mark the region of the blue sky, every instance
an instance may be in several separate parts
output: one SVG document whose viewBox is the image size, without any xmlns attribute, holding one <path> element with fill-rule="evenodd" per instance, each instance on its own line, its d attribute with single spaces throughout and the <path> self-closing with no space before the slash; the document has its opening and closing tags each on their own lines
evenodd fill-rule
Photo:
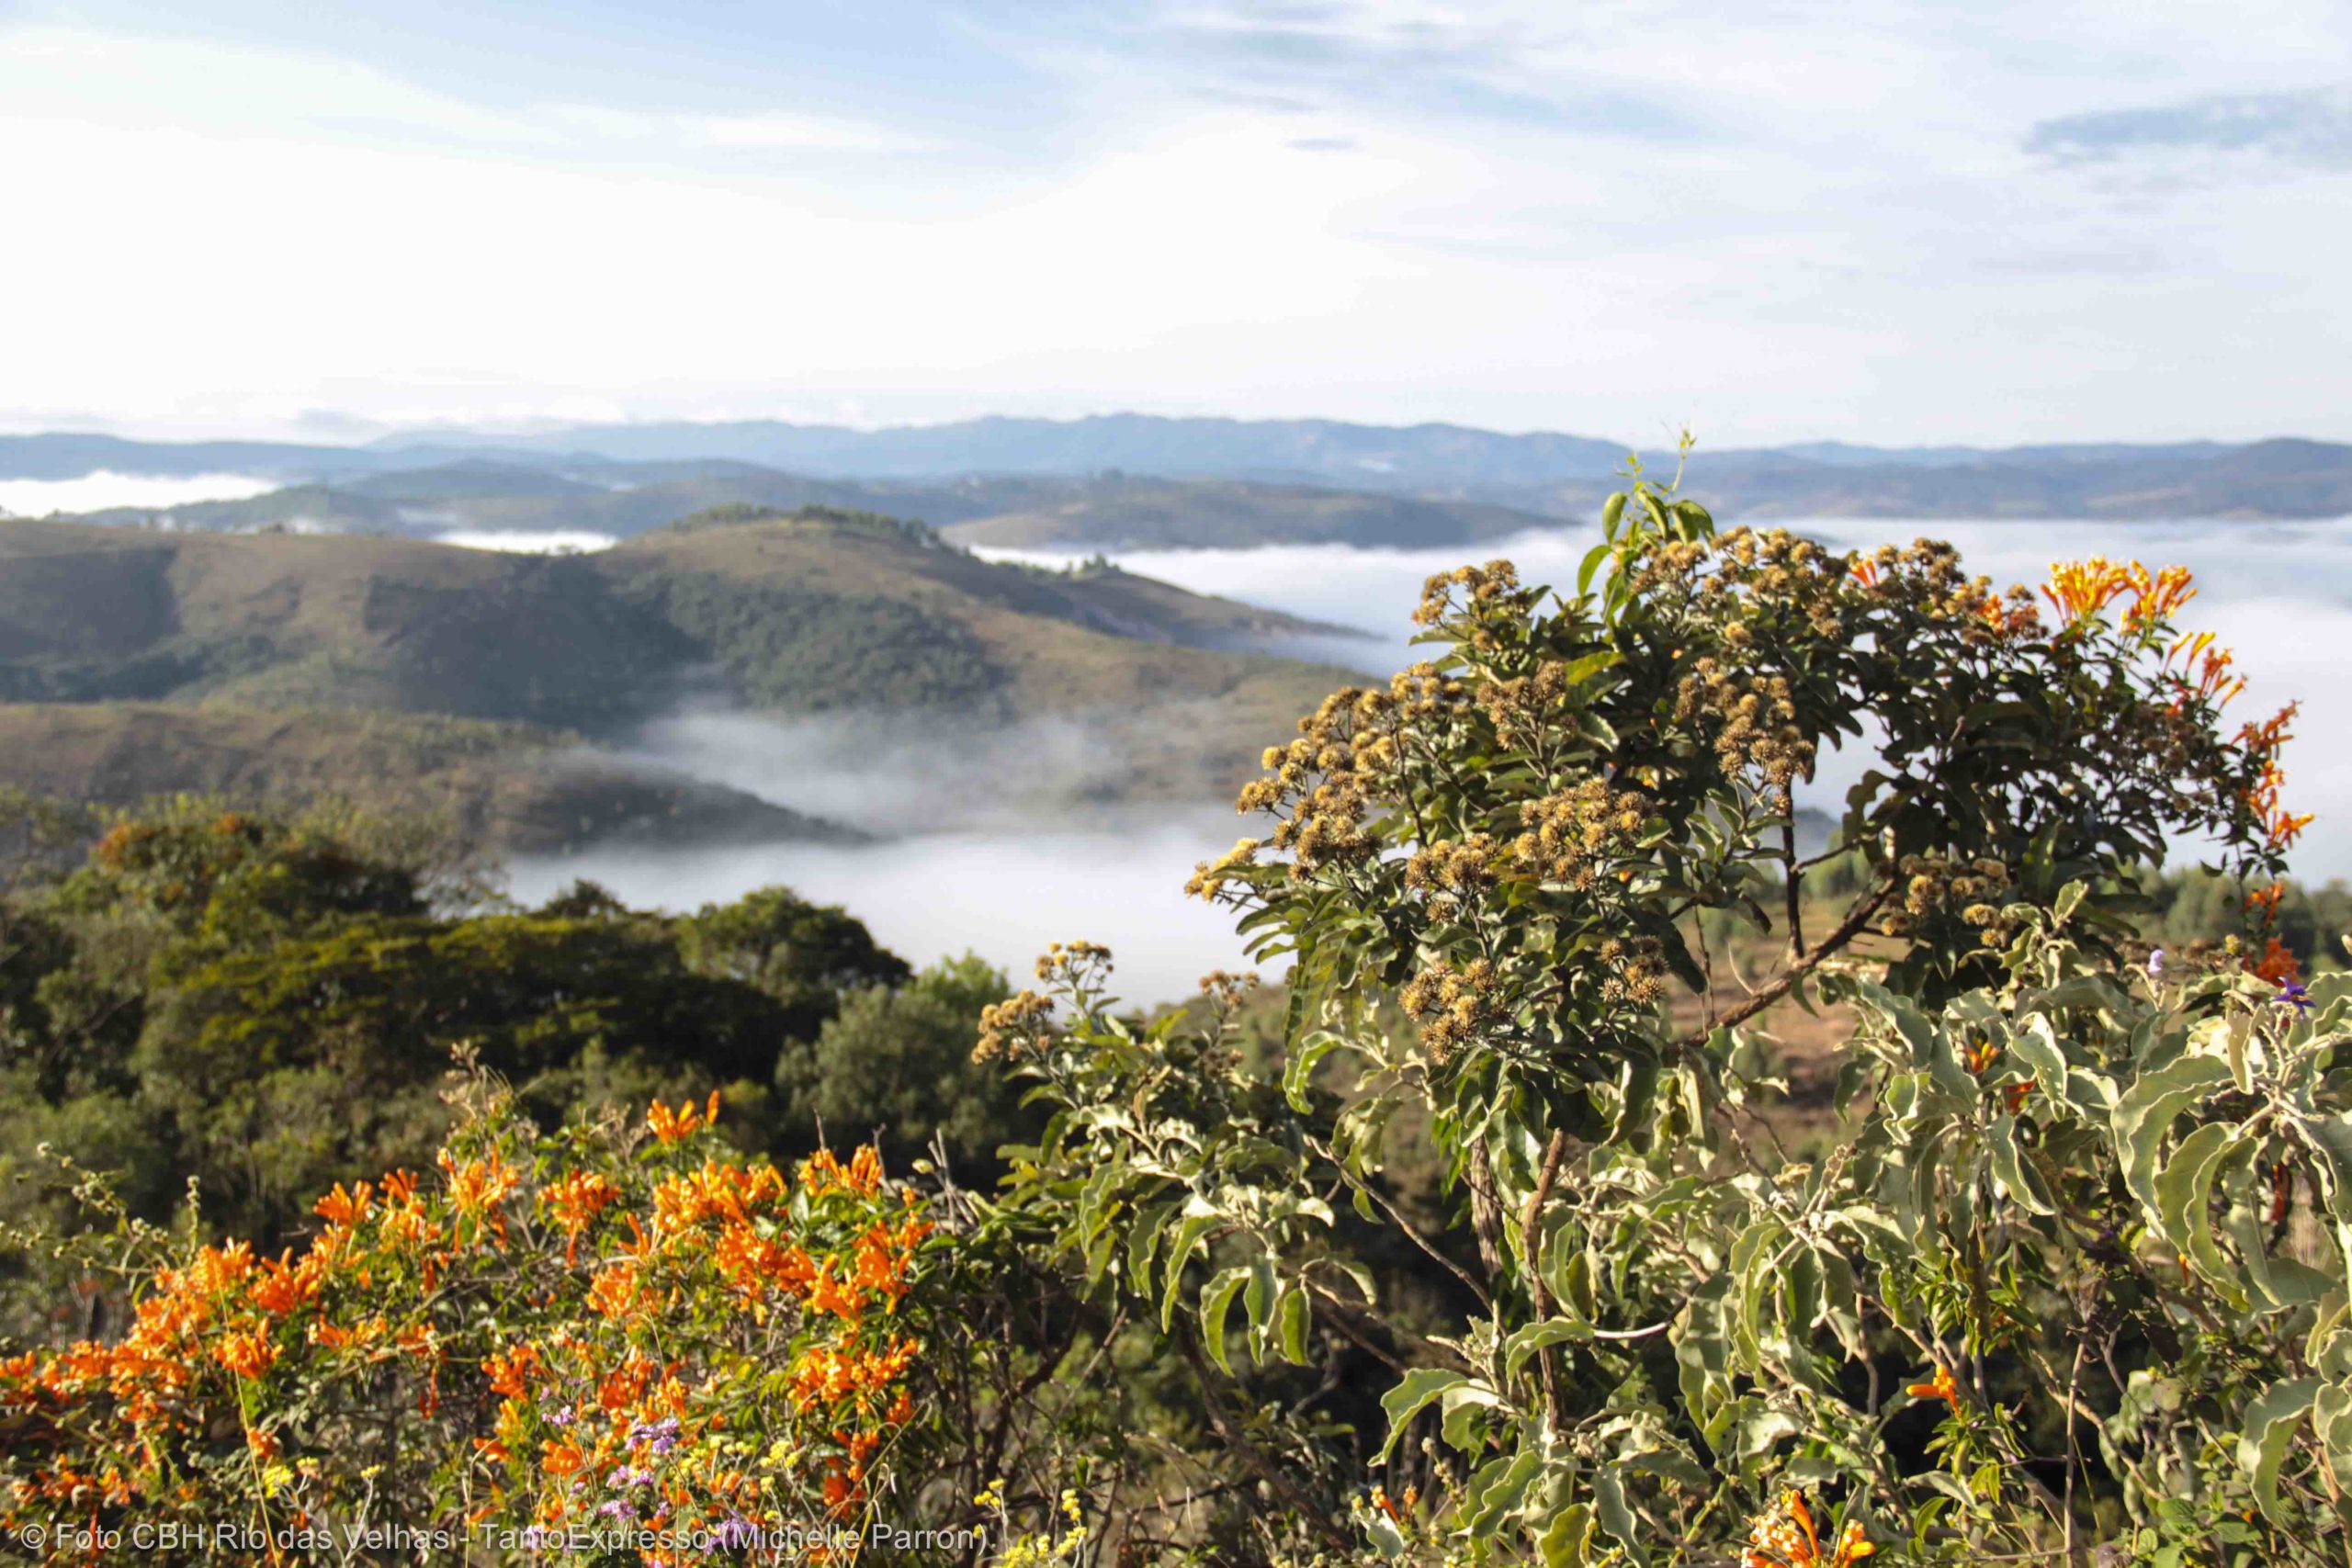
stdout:
<svg viewBox="0 0 2352 1568">
<path fill-rule="evenodd" d="M 1687 422 L 1713 446 L 1814 437 L 1890 442 L 2352 435 L 2344 253 L 2352 238 L 2352 8 L 2340 1 L 1967 4 L 1331 0 L 503 6 L 0 1 L 0 283 L 12 305 L 0 425 L 331 436 L 432 422 L 769 416 L 865 423 L 1114 410 L 1472 423 L 1654 439 Z"/>
</svg>

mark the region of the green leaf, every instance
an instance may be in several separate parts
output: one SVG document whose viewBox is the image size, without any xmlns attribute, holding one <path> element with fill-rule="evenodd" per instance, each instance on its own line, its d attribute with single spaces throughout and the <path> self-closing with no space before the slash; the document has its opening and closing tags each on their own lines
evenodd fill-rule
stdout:
<svg viewBox="0 0 2352 1568">
<path fill-rule="evenodd" d="M 1148 1289 L 1150 1277 L 1150 1264 L 1161 1235 L 1179 1211 L 1178 1204 L 1170 1202 L 1154 1206 L 1143 1221 L 1131 1230 L 1127 1244 L 1126 1263 L 1129 1283 L 1138 1291 Z"/>
<path fill-rule="evenodd" d="M 1527 1325 L 1513 1332 L 1506 1340 L 1503 1347 L 1506 1377 L 1516 1378 L 1528 1359 L 1547 1347 L 1568 1341 L 1589 1338 L 1589 1325 L 1568 1319 L 1552 1318 Z"/>
<path fill-rule="evenodd" d="M 1519 1506 L 1543 1469 L 1541 1458 L 1532 1450 L 1524 1450 L 1506 1460 L 1498 1460 L 1476 1472 L 1467 1490 L 1471 1501 L 1464 1518 L 1464 1528 L 1474 1539 L 1493 1532 L 1498 1523 Z"/>
<path fill-rule="evenodd" d="M 1384 1461 L 1394 1449 L 1408 1423 L 1425 1408 L 1448 1391 L 1466 1384 L 1468 1381 L 1463 1374 L 1441 1368 L 1418 1368 L 1408 1371 L 1401 1382 L 1381 1397 L 1381 1404 L 1389 1420 L 1389 1428 L 1381 1456 Z"/>
<path fill-rule="evenodd" d="M 1176 1303 L 1181 1290 L 1185 1265 L 1204 1236 L 1222 1221 L 1223 1215 L 1212 1212 L 1189 1214 L 1182 1223 L 1162 1265 L 1166 1271 L 1163 1284 L 1162 1331 L 1167 1333 L 1172 1326 Z"/>
<path fill-rule="evenodd" d="M 1202 1293 L 1198 1313 L 1203 1341 L 1211 1357 L 1228 1376 L 1233 1374 L 1227 1348 L 1227 1320 L 1232 1301 L 1249 1278 L 1249 1269 L 1238 1265 L 1221 1270 Z"/>
<path fill-rule="evenodd" d="M 1342 1036 L 1328 1033 L 1318 1033 L 1308 1040 L 1302 1048 L 1292 1055 L 1285 1067 L 1283 1081 L 1285 1097 L 1294 1109 L 1303 1113 L 1311 1110 L 1308 1090 L 1315 1068 L 1325 1056 L 1346 1043 Z"/>
<path fill-rule="evenodd" d="M 2113 1137 L 2127 1185 L 2153 1214 L 2157 1208 L 2154 1179 L 2162 1140 L 2177 1114 L 2230 1078 L 2226 1063 L 2211 1056 L 2187 1056 L 2136 1079 L 2119 1103 L 2112 1118 Z"/>
<path fill-rule="evenodd" d="M 1311 1319 L 1308 1298 L 1303 1288 L 1294 1284 L 1286 1288 L 1279 1300 L 1276 1310 L 1278 1346 L 1283 1358 L 1295 1365 L 1306 1365 L 1308 1359 L 1308 1346 Z"/>
<path fill-rule="evenodd" d="M 2307 1115 L 2295 1118 L 2294 1125 L 2319 1156 L 2319 1172 L 2325 1179 L 2329 1205 L 2338 1221 L 2352 1220 L 2352 1122 L 2340 1116 Z"/>
<path fill-rule="evenodd" d="M 1592 1476 L 1592 1490 L 1602 1528 L 1623 1547 L 1632 1561 L 1637 1563 L 1646 1561 L 1641 1552 L 1640 1531 L 1633 1513 L 1626 1502 L 1622 1480 L 1612 1469 L 1600 1468 Z"/>
<path fill-rule="evenodd" d="M 2054 1106 L 2067 1103 L 2067 1063 L 2047 1017 L 2036 1016 L 2030 1019 L 2011 1039 L 2011 1050 L 2030 1069 L 2041 1089 Z"/>
<path fill-rule="evenodd" d="M 2213 1122 L 2194 1130 L 2177 1147 L 2155 1183 L 2160 1228 L 2168 1240 L 2208 1279 L 2235 1294 L 2236 1274 L 2220 1252 L 2211 1231 L 2211 1197 L 2216 1172 L 2237 1142 L 2238 1129 L 2234 1123 Z"/>
<path fill-rule="evenodd" d="M 1269 1255 L 1261 1254 L 1251 1261 L 1244 1297 L 1250 1326 L 1250 1342 L 1253 1358 L 1262 1362 L 1265 1355 L 1268 1331 L 1272 1324 L 1278 1285 L 1272 1258 Z"/>
<path fill-rule="evenodd" d="M 2321 1384 L 2317 1378 L 2304 1377 L 2276 1383 L 2252 1403 L 2237 1449 L 2238 1464 L 2247 1472 L 2258 1502 L 2267 1517 L 2282 1528 L 2290 1528 L 2297 1522 L 2278 1495 L 2278 1475 L 2298 1424 L 2312 1405 Z"/>
<path fill-rule="evenodd" d="M 1996 1120 L 1986 1136 L 1993 1172 L 2012 1200 L 2031 1213 L 2044 1216 L 2057 1213 L 2040 1172 L 2034 1168 L 2019 1145 L 2017 1119 L 2006 1114 Z"/>
<path fill-rule="evenodd" d="M 1589 1568 L 1589 1551 L 1596 1524 L 1589 1506 L 1578 1502 L 1558 1510 L 1538 1539 L 1538 1548 L 1544 1568 Z"/>
</svg>

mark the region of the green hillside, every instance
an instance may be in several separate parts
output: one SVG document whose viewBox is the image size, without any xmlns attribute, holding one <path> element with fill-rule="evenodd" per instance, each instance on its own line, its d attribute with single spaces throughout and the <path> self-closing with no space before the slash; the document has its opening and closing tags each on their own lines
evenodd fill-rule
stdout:
<svg viewBox="0 0 2352 1568">
<path fill-rule="evenodd" d="M 1063 545 L 1139 547 L 1247 548 L 1263 545 L 1331 543 L 1370 547 L 1423 547 L 1470 543 L 1564 525 L 1558 519 L 1499 505 L 1228 480 L 1125 479 L 1088 484 L 1038 504 L 960 522 L 945 531 L 965 543 L 1005 547 Z"/>
<path fill-rule="evenodd" d="M 194 534 L 52 522 L 0 522 L 0 783 L 102 800 L 172 789 L 332 789 L 434 800 L 504 844 L 573 842 L 582 825 L 761 825 L 756 802 L 620 772 L 550 764 L 582 735 L 611 741 L 694 693 L 773 714 L 884 713 L 985 728 L 1048 716 L 1094 720 L 1162 750 L 1167 766 L 1136 773 L 1130 794 L 1152 799 L 1222 793 L 1257 749 L 1333 683 L 1332 671 L 1237 649 L 1331 629 L 1101 569 L 1059 574 L 978 559 L 923 529 L 865 513 L 827 512 L 782 515 L 739 509 L 699 516 L 597 556 L 507 556 L 393 537 Z"/>
<path fill-rule="evenodd" d="M 447 820 L 463 841 L 493 853 L 548 853 L 614 838 L 651 843 L 853 839 L 861 836 L 734 790 L 582 746 L 576 739 L 533 727 L 393 713 L 119 703 L 0 705 L 0 781 L 35 795 L 99 806 L 126 807 L 160 795 L 193 791 L 235 800 L 296 802 L 333 795 L 388 814 L 433 816 Z"/>
</svg>

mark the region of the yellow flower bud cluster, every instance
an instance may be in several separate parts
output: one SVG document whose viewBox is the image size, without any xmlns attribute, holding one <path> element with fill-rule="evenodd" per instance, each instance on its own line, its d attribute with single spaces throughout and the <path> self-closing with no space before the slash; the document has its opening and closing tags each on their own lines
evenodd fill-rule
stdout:
<svg viewBox="0 0 2352 1568">
<path fill-rule="evenodd" d="M 1442 919 L 1450 918 L 1457 908 L 1460 896 L 1480 894 L 1496 885 L 1502 851 L 1494 837 L 1481 832 L 1459 843 L 1442 838 L 1416 851 L 1408 863 L 1404 878 L 1407 888 L 1431 894 L 1432 913 Z"/>
<path fill-rule="evenodd" d="M 1412 730 L 1460 711 L 1469 701 L 1464 685 L 1424 661 L 1396 675 L 1385 692 L 1350 687 L 1335 692 L 1298 725 L 1300 736 L 1287 744 L 1267 748 L 1261 760 L 1265 774 L 1241 790 L 1236 810 L 1273 814 L 1279 818 L 1271 838 L 1262 843 L 1248 840 L 1218 863 L 1201 864 L 1187 887 L 1194 896 L 1213 897 L 1233 873 L 1266 847 L 1291 854 L 1290 876 L 1298 881 L 1325 867 L 1360 864 L 1378 854 L 1378 841 L 1365 825 L 1385 780 L 1400 767 Z"/>
<path fill-rule="evenodd" d="M 1035 973 L 1041 982 L 1075 988 L 1085 987 L 1108 974 L 1113 957 L 1110 948 L 1080 939 L 1067 943 L 1057 942 L 1048 944 L 1047 951 L 1036 962 Z"/>
<path fill-rule="evenodd" d="M 1768 797 L 1778 809 L 1787 810 L 1789 787 L 1796 777 L 1810 774 L 1817 747 L 1794 722 L 1796 713 L 1789 681 L 1778 674 L 1753 674 L 1727 668 L 1713 656 L 1702 656 L 1678 683 L 1675 716 L 1679 721 L 1694 722 L 1713 732 L 1713 747 L 1726 774 L 1752 769 L 1763 779 Z"/>
<path fill-rule="evenodd" d="M 1246 997 L 1260 986 L 1260 977 L 1255 972 L 1233 973 L 1217 969 L 1202 977 L 1199 983 L 1201 992 L 1219 1012 L 1229 1013 L 1238 1008 Z"/>
<path fill-rule="evenodd" d="M 1914 936 L 1931 922 L 1955 915 L 1963 924 L 1979 929 L 1983 946 L 2004 947 L 2015 935 L 2014 923 L 2002 915 L 2002 905 L 2012 880 L 2008 866 L 1996 859 L 1965 860 L 1919 855 L 1904 857 L 1897 867 L 1904 878 L 1902 907 L 1890 912 L 1882 924 L 1889 935 Z"/>
<path fill-rule="evenodd" d="M 1678 578 L 1689 580 L 1699 598 L 1710 602 L 1710 615 L 1722 615 L 1724 599 L 1743 596 L 1777 619 L 1793 613 L 1804 618 L 1817 637 L 1834 637 L 1839 631 L 1838 599 L 1849 589 L 1845 560 L 1827 555 L 1816 544 L 1779 528 L 1758 532 L 1743 526 L 1700 544 L 1661 547 L 1637 581 L 1660 586 Z"/>
<path fill-rule="evenodd" d="M 1041 1051 L 1052 1034 L 1053 1001 L 1035 992 L 1025 989 L 1004 1001 L 984 1007 L 979 1019 L 980 1034 L 971 1059 L 982 1064 L 1001 1057 L 1014 1059 Z"/>
<path fill-rule="evenodd" d="M 1664 983 L 1667 974 L 1661 940 L 1654 937 L 1639 936 L 1626 939 L 1610 938 L 1601 943 L 1598 955 L 1611 972 L 1602 984 L 1601 995 L 1605 1002 L 1653 1006 L 1664 997 Z"/>
<path fill-rule="evenodd" d="M 1609 861 L 1632 859 L 1652 803 L 1639 791 L 1612 789 L 1605 779 L 1588 778 L 1569 788 L 1521 805 L 1521 817 L 1526 829 L 1511 844 L 1512 858 L 1521 869 L 1578 891 L 1589 891 Z"/>
<path fill-rule="evenodd" d="M 1853 572 L 1873 602 L 1904 604 L 1928 621 L 1956 625 L 1969 646 L 1981 647 L 2040 635 L 2042 629 L 2030 590 L 2014 585 L 2004 599 L 1987 577 L 1967 578 L 1960 568 L 1958 553 L 1949 543 L 1921 538 L 1906 550 L 1884 545 L 1867 557 L 1855 558 Z"/>
<path fill-rule="evenodd" d="M 1442 623 L 1455 607 L 1455 590 L 1464 590 L 1465 605 L 1473 611 L 1497 605 L 1520 587 L 1515 567 L 1507 559 L 1497 558 L 1481 567 L 1462 566 L 1450 572 L 1432 575 L 1425 581 L 1421 600 L 1412 617 L 1416 625 L 1435 626 Z"/>
<path fill-rule="evenodd" d="M 1422 1039 L 1438 1063 L 1447 1063 L 1458 1048 L 1482 1032 L 1498 1026 L 1507 1019 L 1497 996 L 1500 979 L 1494 965 L 1483 957 L 1458 970 L 1444 960 L 1435 961 L 1402 988 L 1398 999 L 1406 1013 L 1419 1026 Z"/>
<path fill-rule="evenodd" d="M 1506 748 L 1529 748 L 1562 716 L 1561 710 L 1569 694 L 1568 665 L 1559 660 L 1546 660 L 1530 675 L 1487 681 L 1478 689 L 1476 701 L 1494 726 L 1498 742 Z"/>
<path fill-rule="evenodd" d="M 1223 884 L 1236 879 L 1238 872 L 1255 863 L 1256 854 L 1262 846 L 1261 840 L 1246 837 L 1237 840 L 1233 848 L 1212 862 L 1197 862 L 1193 874 L 1184 886 L 1189 897 L 1212 897 Z"/>
</svg>

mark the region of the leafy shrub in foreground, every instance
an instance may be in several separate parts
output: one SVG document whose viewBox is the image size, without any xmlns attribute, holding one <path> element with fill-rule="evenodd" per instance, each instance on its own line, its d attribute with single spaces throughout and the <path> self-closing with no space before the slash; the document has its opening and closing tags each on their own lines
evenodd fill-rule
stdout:
<svg viewBox="0 0 2352 1568">
<path fill-rule="evenodd" d="M 2278 800 L 2289 715 L 2233 728 L 2221 715 L 2243 682 L 2208 637 L 2177 628 L 2187 574 L 2094 562 L 2057 569 L 2043 599 L 1966 578 L 1944 546 L 1842 557 L 1783 532 L 1717 534 L 1702 510 L 1641 485 L 1618 500 L 1573 596 L 1522 586 L 1504 561 L 1431 580 L 1419 617 L 1438 652 L 1385 688 L 1336 693 L 1241 797 L 1274 827 L 1195 874 L 1193 890 L 1238 908 L 1261 953 L 1295 958 L 1283 1092 L 1167 1025 L 1140 1029 L 1108 1003 L 1108 955 L 1080 943 L 1052 955 L 1049 987 L 991 1009 L 980 1049 L 1018 1063 L 1057 1111 L 999 1214 L 1107 1310 L 1144 1313 L 1199 1382 L 1227 1450 L 1261 1483 L 1258 1550 L 1268 1558 L 1851 1568 L 1852 1563 L 2111 1560 L 2241 1564 L 2343 1560 L 2352 1460 L 2346 1258 L 2333 1233 L 2352 1218 L 2343 983 L 2304 988 L 2276 942 L 2150 982 L 2130 937 L 2139 872 L 2184 832 L 2211 840 L 2257 933 L 2301 819 Z M 1470 1304 L 1436 1333 L 1395 1322 L 1341 1244 L 1329 1199 L 1404 1225 L 1382 1182 L 1385 1132 L 1405 1107 L 1423 1111 L 1453 1179 L 1454 1223 L 1415 1238 Z M 1840 1066 L 1841 1136 L 1820 1161 L 1789 1159 L 1754 1112 L 1776 1089 L 1765 1010 L 1781 997 L 1850 1003 L 1860 1023 Z M 1839 830 L 1860 886 L 1831 929 L 1806 933 L 1788 790 L 1838 741 L 1873 748 Z M 1369 1447 L 1271 1398 L 1285 1371 L 1346 1352 L 1385 1363 L 1385 1441 Z M 1705 943 L 1705 911 L 1732 911 L 1785 943 L 1779 970 L 1740 989 Z M 1408 1038 L 1377 1025 L 1389 998 L 1417 1024 Z"/>
</svg>

